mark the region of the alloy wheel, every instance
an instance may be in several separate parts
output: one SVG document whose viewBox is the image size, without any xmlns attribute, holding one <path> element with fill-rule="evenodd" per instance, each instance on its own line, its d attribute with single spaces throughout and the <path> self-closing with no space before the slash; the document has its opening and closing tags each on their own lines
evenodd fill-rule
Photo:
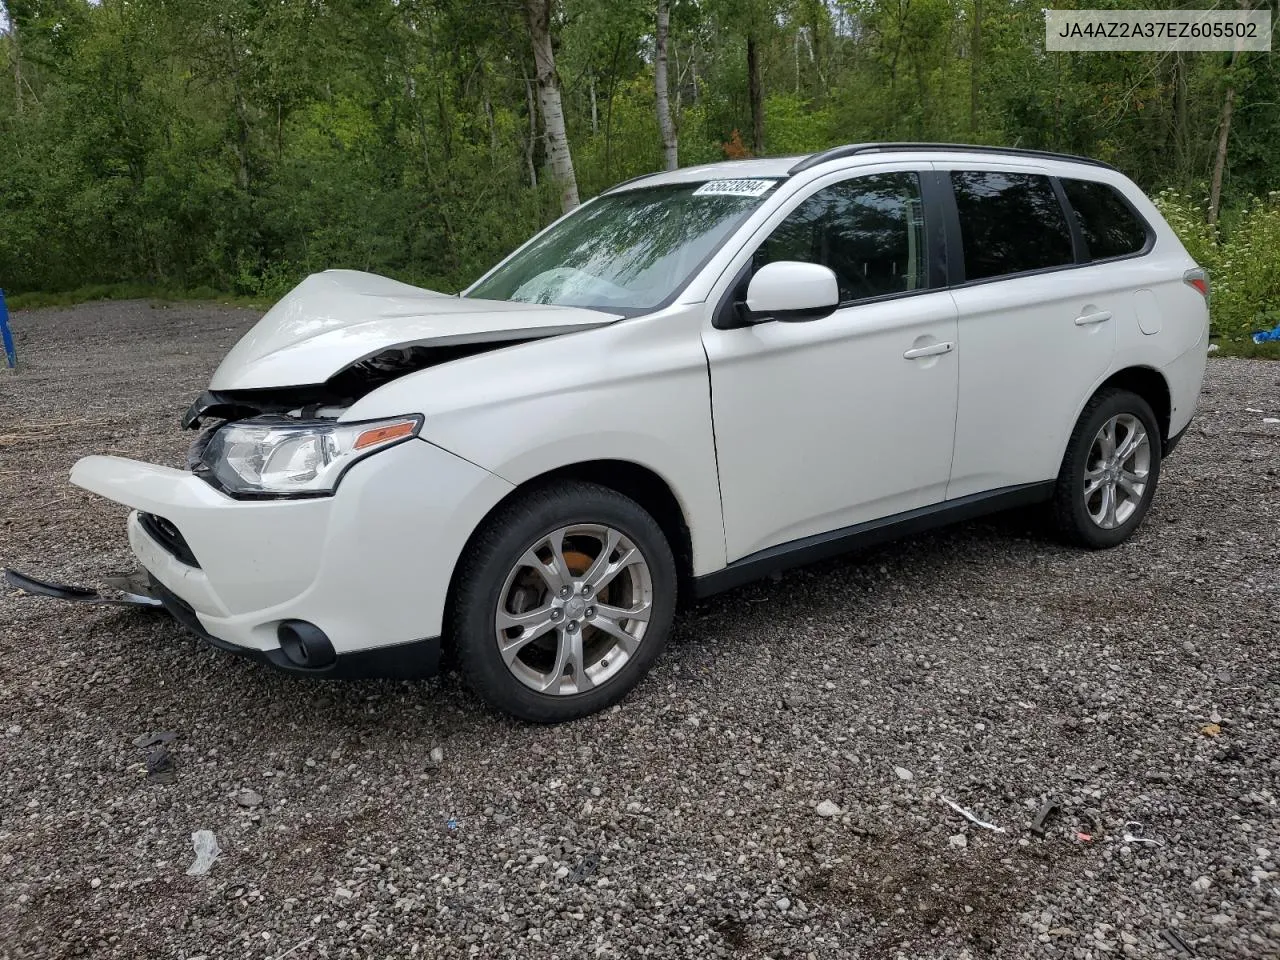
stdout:
<svg viewBox="0 0 1280 960">
<path fill-rule="evenodd" d="M 1140 419 L 1133 414 L 1123 413 L 1112 417 L 1104 423 L 1093 440 L 1084 470 L 1083 491 L 1085 509 L 1094 523 L 1102 529 L 1114 529 L 1126 523 L 1139 508 L 1146 489 L 1151 467 L 1151 444 L 1145 427 Z"/>
<path fill-rule="evenodd" d="M 529 546 L 509 572 L 500 591 L 494 623 L 498 647 L 509 670 L 524 685 L 545 695 L 566 696 L 583 693 L 610 681 L 635 654 L 644 638 L 653 605 L 653 582 L 648 563 L 637 546 L 623 532 L 602 524 L 576 524 L 556 529 Z"/>
</svg>

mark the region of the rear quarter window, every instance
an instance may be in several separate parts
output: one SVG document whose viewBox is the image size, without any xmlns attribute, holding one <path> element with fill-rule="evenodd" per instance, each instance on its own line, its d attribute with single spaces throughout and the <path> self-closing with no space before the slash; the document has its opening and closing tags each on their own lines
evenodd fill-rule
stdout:
<svg viewBox="0 0 1280 960">
<path fill-rule="evenodd" d="M 966 282 L 1067 265 L 1074 262 L 1074 252 L 1068 223 L 1049 178 L 1042 175 L 992 171 L 955 171 L 951 177 L 959 217 Z"/>
<path fill-rule="evenodd" d="M 1138 253 L 1146 247 L 1150 230 L 1115 187 L 1099 182 L 1062 178 L 1061 183 L 1088 248 L 1090 260 L 1106 259 Z"/>
</svg>

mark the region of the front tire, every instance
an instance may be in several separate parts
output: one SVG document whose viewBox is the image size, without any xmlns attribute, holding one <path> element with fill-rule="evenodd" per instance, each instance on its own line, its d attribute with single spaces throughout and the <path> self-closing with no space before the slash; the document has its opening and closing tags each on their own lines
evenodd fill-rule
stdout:
<svg viewBox="0 0 1280 960">
<path fill-rule="evenodd" d="M 1105 389 L 1096 394 L 1083 411 L 1072 434 L 1055 489 L 1053 508 L 1058 529 L 1067 542 L 1097 550 L 1116 546 L 1128 539 L 1141 523 L 1152 503 L 1159 477 L 1163 447 L 1158 422 L 1149 404 L 1137 394 L 1122 389 Z"/>
<path fill-rule="evenodd" d="M 640 681 L 664 648 L 674 616 L 677 578 L 673 554 L 657 522 L 633 500 L 605 487 L 587 482 L 568 482 L 533 490 L 503 506 L 473 536 L 460 563 L 451 626 L 458 664 L 466 683 L 491 706 L 530 722 L 555 723 L 579 718 L 616 703 Z"/>
</svg>

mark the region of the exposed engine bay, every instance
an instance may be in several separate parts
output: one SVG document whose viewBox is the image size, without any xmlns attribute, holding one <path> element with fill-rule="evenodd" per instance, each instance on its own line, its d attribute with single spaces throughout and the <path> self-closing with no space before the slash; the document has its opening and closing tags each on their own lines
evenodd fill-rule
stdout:
<svg viewBox="0 0 1280 960">
<path fill-rule="evenodd" d="M 206 419 L 230 421 L 256 416 L 271 415 L 302 419 L 337 419 L 345 409 L 370 392 L 402 376 L 465 357 L 495 350 L 517 343 L 528 342 L 529 337 L 513 340 L 433 346 L 414 345 L 384 350 L 351 364 L 320 384 L 240 390 L 209 390 L 200 394 L 182 418 L 182 427 L 197 430 Z"/>
</svg>

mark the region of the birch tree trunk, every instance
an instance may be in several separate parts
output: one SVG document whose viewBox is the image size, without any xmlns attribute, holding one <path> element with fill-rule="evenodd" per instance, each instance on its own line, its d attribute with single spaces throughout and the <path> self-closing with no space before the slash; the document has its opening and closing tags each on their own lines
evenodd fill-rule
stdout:
<svg viewBox="0 0 1280 960">
<path fill-rule="evenodd" d="M 550 31 L 551 0 L 525 0 L 536 68 L 538 98 L 547 139 L 547 151 L 553 177 L 560 189 L 562 212 L 568 213 L 579 205 L 578 191 L 566 129 L 565 118 Z"/>
<path fill-rule="evenodd" d="M 668 72 L 669 0 L 657 0 L 655 59 L 656 108 L 663 146 L 666 169 L 673 170 L 678 168 L 678 141 L 670 106 Z"/>
<path fill-rule="evenodd" d="M 598 111 L 596 87 L 594 71 L 589 73 L 589 88 L 592 130 L 593 137 L 599 133 L 599 118 Z"/>
</svg>

